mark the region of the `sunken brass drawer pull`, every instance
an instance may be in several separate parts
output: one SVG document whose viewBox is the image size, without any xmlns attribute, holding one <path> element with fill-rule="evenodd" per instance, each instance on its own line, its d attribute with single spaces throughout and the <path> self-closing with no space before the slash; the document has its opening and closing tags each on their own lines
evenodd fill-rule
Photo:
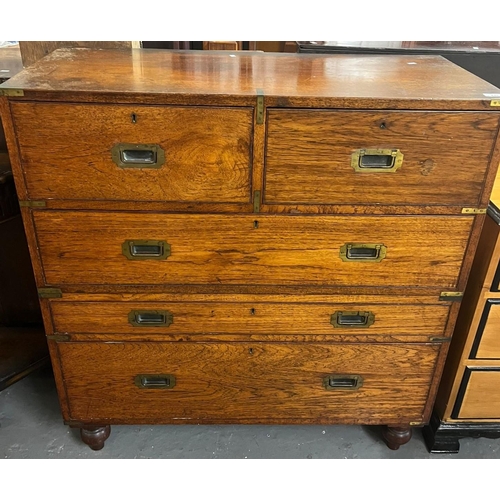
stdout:
<svg viewBox="0 0 500 500">
<path fill-rule="evenodd" d="M 112 160 L 119 168 L 150 168 L 157 169 L 162 167 L 165 162 L 165 152 L 159 145 L 141 144 L 127 144 L 121 143 L 115 145 L 111 150 Z"/>
<path fill-rule="evenodd" d="M 382 244 L 352 243 L 346 243 L 340 247 L 340 259 L 347 262 L 379 262 L 386 257 L 387 247 Z"/>
<path fill-rule="evenodd" d="M 326 390 L 357 390 L 362 387 L 363 383 L 363 377 L 359 375 L 349 375 L 351 374 L 344 375 L 344 374 L 326 376 L 323 380 L 323 384 Z"/>
<path fill-rule="evenodd" d="M 172 389 L 176 384 L 176 380 L 174 375 L 168 374 L 139 374 L 134 378 L 134 382 L 136 386 L 142 389 Z"/>
<path fill-rule="evenodd" d="M 122 245 L 122 254 L 131 260 L 166 260 L 170 255 L 170 246 L 166 241 L 160 240 L 126 240 Z"/>
<path fill-rule="evenodd" d="M 128 315 L 128 321 L 135 327 L 169 327 L 173 322 L 173 314 L 166 310 L 132 310 Z"/>
<path fill-rule="evenodd" d="M 357 172 L 367 172 L 371 173 L 382 172 L 395 172 L 402 166 L 403 160 L 403 155 L 399 149 L 360 149 L 352 153 L 351 160 L 351 167 Z"/>
<path fill-rule="evenodd" d="M 375 315 L 368 311 L 364 312 L 360 311 L 337 311 L 331 315 L 331 321 L 330 321 L 334 328 L 366 328 L 370 326 L 374 323 L 375 319 Z"/>
</svg>

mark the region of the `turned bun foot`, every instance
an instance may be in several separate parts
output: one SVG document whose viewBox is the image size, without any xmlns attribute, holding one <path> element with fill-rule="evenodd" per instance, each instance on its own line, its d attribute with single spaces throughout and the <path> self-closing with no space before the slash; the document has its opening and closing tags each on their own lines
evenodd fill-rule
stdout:
<svg viewBox="0 0 500 500">
<path fill-rule="evenodd" d="M 104 443 L 110 434 L 110 425 L 101 427 L 95 426 L 84 426 L 80 428 L 81 437 L 82 441 L 86 444 L 94 451 L 100 450 L 104 447 Z"/>
<path fill-rule="evenodd" d="M 411 439 L 412 435 L 412 430 L 409 426 L 407 427 L 395 427 L 387 426 L 383 431 L 383 438 L 387 445 L 391 450 L 397 450 L 402 445 L 407 443 Z"/>
</svg>

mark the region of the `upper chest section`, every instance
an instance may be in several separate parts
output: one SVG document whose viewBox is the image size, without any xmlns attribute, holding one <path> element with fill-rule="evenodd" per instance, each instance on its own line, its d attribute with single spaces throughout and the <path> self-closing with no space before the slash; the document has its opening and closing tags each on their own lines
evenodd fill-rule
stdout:
<svg viewBox="0 0 500 500">
<path fill-rule="evenodd" d="M 492 103 L 497 89 L 439 57 L 376 57 L 277 55 L 206 54 L 159 51 L 122 51 L 59 50 L 8 82 L 12 92 L 21 92 L 9 98 L 9 108 L 19 151 L 19 160 L 28 199 L 67 203 L 93 203 L 95 208 L 157 203 L 159 208 L 187 211 L 270 212 L 337 212 L 362 210 L 369 214 L 372 207 L 387 207 L 384 213 L 400 213 L 411 207 L 478 207 L 498 132 L 498 113 Z"/>
</svg>

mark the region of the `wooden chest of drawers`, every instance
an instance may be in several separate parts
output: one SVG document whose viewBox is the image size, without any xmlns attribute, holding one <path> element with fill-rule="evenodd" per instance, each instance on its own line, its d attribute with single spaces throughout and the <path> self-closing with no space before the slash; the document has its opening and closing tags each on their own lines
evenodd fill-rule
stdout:
<svg viewBox="0 0 500 500">
<path fill-rule="evenodd" d="M 2 86 L 2 111 L 43 311 L 64 421 L 82 429 L 83 440 L 96 450 L 103 446 L 111 424 L 192 423 L 340 423 L 386 425 L 385 440 L 393 450 L 410 439 L 412 427 L 428 422 L 500 156 L 497 140 L 500 116 L 496 88 L 438 57 L 385 57 L 361 58 L 348 56 L 248 54 L 211 54 L 146 51 L 119 52 L 73 49 L 56 51 Z"/>
</svg>

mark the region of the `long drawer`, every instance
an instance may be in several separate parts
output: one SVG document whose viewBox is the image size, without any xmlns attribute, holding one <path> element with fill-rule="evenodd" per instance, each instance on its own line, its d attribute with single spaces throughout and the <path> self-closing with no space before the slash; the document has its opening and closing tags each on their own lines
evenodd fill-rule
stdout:
<svg viewBox="0 0 500 500">
<path fill-rule="evenodd" d="M 24 103 L 12 103 L 11 107 L 29 196 L 34 199 L 168 201 L 228 203 L 250 202 L 252 130 L 253 112 L 252 108 L 219 108 L 160 106 Z"/>
<path fill-rule="evenodd" d="M 57 344 L 66 394 L 69 399 L 70 419 L 88 422 L 104 422 L 109 419 L 115 423 L 236 422 L 267 423 L 287 421 L 317 423 L 357 423 L 370 424 L 421 421 L 439 348 L 427 345 L 351 345 L 272 343 L 80 343 L 65 342 Z"/>
<path fill-rule="evenodd" d="M 265 162 L 265 181 L 264 202 L 271 204 L 305 204 L 314 205 L 335 204 L 440 205 L 477 206 L 498 128 L 498 113 L 373 111 L 289 110 L 271 109 L 268 113 L 268 133 Z"/>
<path fill-rule="evenodd" d="M 262 216 L 178 215 L 143 213 L 36 211 L 34 217 L 46 283 L 52 285 L 77 284 L 106 284 L 113 285 L 146 284 L 164 285 L 171 284 L 263 284 L 354 286 L 398 286 L 455 287 L 473 222 L 473 217 L 376 217 L 364 216 L 354 217 Z"/>
<path fill-rule="evenodd" d="M 55 332 L 60 333 L 100 333 L 144 335 L 149 334 L 173 335 L 178 334 L 224 334 L 229 333 L 259 335 L 286 334 L 307 336 L 335 334 L 350 335 L 419 335 L 438 336 L 443 334 L 449 309 L 446 305 L 411 305 L 356 303 L 336 303 L 320 304 L 252 302 L 113 302 L 92 302 L 89 297 L 89 302 L 51 301 L 51 309 Z"/>
</svg>

